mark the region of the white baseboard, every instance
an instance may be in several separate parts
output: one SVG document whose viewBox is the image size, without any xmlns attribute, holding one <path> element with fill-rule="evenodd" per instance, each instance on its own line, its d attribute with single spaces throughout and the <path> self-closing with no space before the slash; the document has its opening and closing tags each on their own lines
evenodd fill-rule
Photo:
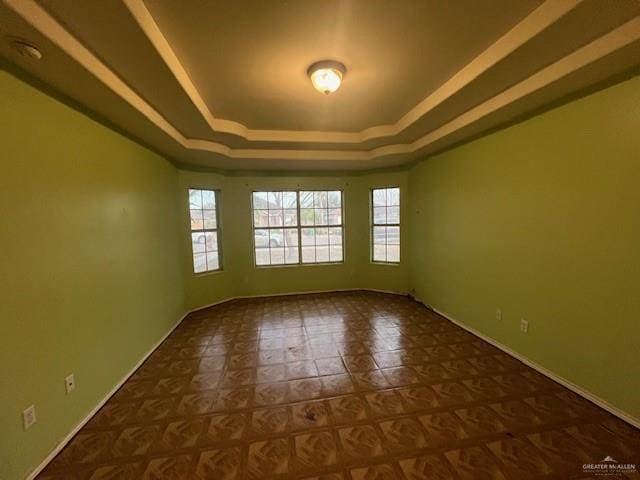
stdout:
<svg viewBox="0 0 640 480">
<path fill-rule="evenodd" d="M 206 305 L 195 307 L 187 313 L 195 312 L 234 300 L 243 299 L 276 297 L 283 296 L 287 296 L 306 295 L 327 293 L 344 292 L 349 292 L 366 291 L 403 296 L 408 296 L 408 293 L 398 292 L 378 289 L 366 288 L 348 288 L 344 289 L 339 289 L 319 290 L 307 291 L 265 294 L 245 295 L 229 297 Z"/>
<path fill-rule="evenodd" d="M 31 473 L 27 475 L 26 480 L 33 480 L 53 459 L 107 402 L 117 391 L 131 376 L 158 347 L 180 324 L 190 312 L 186 312 L 169 330 L 166 334 L 153 345 L 133 367 L 130 371 L 126 373 L 94 408 L 65 436 L 46 457 Z"/>
<path fill-rule="evenodd" d="M 434 307 L 429 305 L 414 296 L 413 298 L 417 301 L 448 320 L 472 334 L 478 337 L 509 355 L 515 358 L 545 376 L 558 383 L 624 421 L 640 429 L 640 420 L 632 415 L 612 405 L 603 399 L 583 388 L 549 370 L 492 338 L 471 327 L 457 320 L 445 312 L 441 311 Z"/>
<path fill-rule="evenodd" d="M 25 480 L 33 480 L 71 440 L 106 403 L 160 345 L 180 324 L 189 314 L 201 310 L 233 300 L 240 299 L 268 297 L 312 294 L 338 292 L 359 291 L 369 291 L 399 295 L 407 295 L 402 293 L 374 289 L 354 288 L 352 289 L 340 289 L 284 293 L 238 296 L 228 298 L 202 306 L 196 307 L 186 312 L 170 329 L 165 335 L 152 346 L 130 371 L 123 376 L 117 383 L 93 409 L 64 437 L 38 466 L 27 476 Z"/>
</svg>

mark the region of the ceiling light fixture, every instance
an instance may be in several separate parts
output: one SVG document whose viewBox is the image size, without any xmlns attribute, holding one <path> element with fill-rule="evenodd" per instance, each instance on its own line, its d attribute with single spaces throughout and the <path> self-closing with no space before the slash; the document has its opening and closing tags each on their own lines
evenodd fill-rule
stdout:
<svg viewBox="0 0 640 480">
<path fill-rule="evenodd" d="M 315 89 L 324 94 L 327 95 L 336 91 L 340 86 L 346 71 L 345 66 L 340 62 L 329 60 L 317 62 L 309 66 L 307 73 Z"/>
</svg>

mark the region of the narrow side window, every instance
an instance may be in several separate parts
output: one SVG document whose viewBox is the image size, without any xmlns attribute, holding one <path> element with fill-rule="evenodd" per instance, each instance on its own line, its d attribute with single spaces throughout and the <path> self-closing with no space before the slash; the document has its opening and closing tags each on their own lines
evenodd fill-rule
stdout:
<svg viewBox="0 0 640 480">
<path fill-rule="evenodd" d="M 390 263 L 400 263 L 400 189 L 397 187 L 390 188 L 376 188 L 372 190 L 371 195 L 371 229 L 371 242 L 372 260 L 375 262 Z"/>
<path fill-rule="evenodd" d="M 211 190 L 189 189 L 189 201 L 191 232 L 191 238 L 194 272 L 199 273 L 218 270 L 221 268 L 220 253 L 219 230 L 218 200 L 216 191 Z"/>
</svg>

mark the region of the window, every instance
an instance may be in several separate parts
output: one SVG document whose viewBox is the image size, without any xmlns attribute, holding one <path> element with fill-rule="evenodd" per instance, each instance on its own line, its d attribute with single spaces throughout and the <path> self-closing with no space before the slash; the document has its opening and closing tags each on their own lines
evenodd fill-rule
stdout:
<svg viewBox="0 0 640 480">
<path fill-rule="evenodd" d="M 255 263 L 259 266 L 341 262 L 343 258 L 343 236 L 342 191 L 281 191 L 279 192 L 254 192 L 252 198 L 255 258 Z"/>
<path fill-rule="evenodd" d="M 191 226 L 191 237 L 194 272 L 199 273 L 218 270 L 220 269 L 219 230 L 218 225 L 217 192 L 209 190 L 189 189 L 189 202 Z"/>
<path fill-rule="evenodd" d="M 293 191 L 279 192 L 253 192 L 253 216 L 255 259 L 256 265 L 272 265 L 295 264 L 299 263 L 298 200 L 297 192 Z"/>
<path fill-rule="evenodd" d="M 372 258 L 374 262 L 399 263 L 400 259 L 400 189 L 396 187 L 372 189 Z"/>
<path fill-rule="evenodd" d="M 301 239 L 302 263 L 316 263 L 339 262 L 343 261 L 342 191 L 300 191 L 300 197 Z"/>
</svg>

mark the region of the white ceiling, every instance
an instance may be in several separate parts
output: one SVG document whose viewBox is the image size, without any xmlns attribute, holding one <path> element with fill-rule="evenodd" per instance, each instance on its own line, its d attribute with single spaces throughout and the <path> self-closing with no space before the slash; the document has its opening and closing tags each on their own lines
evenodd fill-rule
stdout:
<svg viewBox="0 0 640 480">
<path fill-rule="evenodd" d="M 96 3 L 77 0 L 3 0 L 0 9 L 0 34 L 7 39 L 20 38 L 35 43 L 45 53 L 41 61 L 30 61 L 16 54 L 5 40 L 0 47 L 0 54 L 48 85 L 179 163 L 229 169 L 367 169 L 404 163 L 451 145 L 634 67 L 640 65 L 640 2 L 633 0 L 329 0 L 318 2 L 271 0 L 220 1 L 176 0 L 102 0 Z M 346 64 L 347 72 L 342 88 L 328 97 L 315 92 L 305 74 L 309 64 L 322 59 L 336 59 Z"/>
</svg>

